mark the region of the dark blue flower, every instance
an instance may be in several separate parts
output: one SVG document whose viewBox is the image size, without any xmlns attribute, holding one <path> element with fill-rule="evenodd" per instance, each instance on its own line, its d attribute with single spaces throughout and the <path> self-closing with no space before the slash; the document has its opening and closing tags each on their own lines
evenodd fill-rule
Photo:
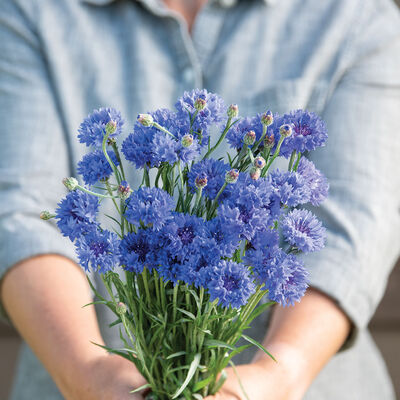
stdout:
<svg viewBox="0 0 400 400">
<path fill-rule="evenodd" d="M 246 304 L 249 298 L 255 291 L 255 285 L 248 268 L 242 264 L 234 263 L 236 262 L 222 260 L 218 265 L 213 268 L 211 275 L 206 287 L 210 295 L 210 301 L 218 300 L 218 304 L 224 307 L 238 308 Z"/>
<path fill-rule="evenodd" d="M 142 273 L 144 267 L 147 267 L 150 271 L 154 266 L 154 241 L 155 237 L 154 233 L 150 230 L 139 229 L 137 233 L 132 232 L 124 236 L 120 243 L 120 260 L 125 269 L 131 271 L 138 273 Z"/>
<path fill-rule="evenodd" d="M 292 125 L 292 134 L 283 141 L 280 152 L 284 157 L 289 157 L 293 151 L 304 153 L 304 152 L 313 150 L 317 147 L 324 146 L 328 136 L 326 124 L 317 114 L 303 110 L 296 110 L 275 119 L 269 130 L 275 134 L 275 142 L 277 143 L 280 137 L 279 129 L 282 125 L 287 124 Z"/>
<path fill-rule="evenodd" d="M 227 134 L 226 139 L 230 146 L 238 150 L 242 148 L 244 144 L 244 140 L 245 136 L 249 131 L 253 131 L 256 136 L 255 140 L 258 141 L 262 135 L 263 129 L 263 125 L 261 121 L 261 115 L 255 115 L 257 116 L 243 118 L 237 123 L 231 127 Z"/>
<path fill-rule="evenodd" d="M 317 206 L 321 204 L 324 201 L 328 194 L 329 188 L 329 184 L 325 176 L 317 169 L 312 161 L 310 161 L 303 156 L 300 161 L 297 169 L 297 173 L 301 175 L 304 179 L 310 191 L 310 201 L 312 205 Z"/>
<path fill-rule="evenodd" d="M 282 232 L 287 242 L 304 252 L 311 252 L 320 250 L 324 247 L 326 236 L 326 230 L 321 223 L 310 211 L 303 209 L 295 209 L 285 216 L 282 222 Z"/>
<path fill-rule="evenodd" d="M 311 197 L 310 189 L 303 176 L 296 172 L 282 172 L 277 169 L 273 171 L 268 175 L 268 179 L 271 183 L 273 187 L 275 195 L 278 197 L 280 203 L 287 206 L 294 207 L 300 204 L 304 204 L 310 201 L 310 195 Z"/>
<path fill-rule="evenodd" d="M 113 171 L 102 150 L 94 150 L 96 151 L 86 154 L 83 158 L 78 164 L 77 171 L 82 177 L 86 185 L 93 185 L 99 181 L 103 181 L 110 177 Z M 111 150 L 108 154 L 110 158 L 117 167 L 119 164 L 116 155 Z"/>
<path fill-rule="evenodd" d="M 152 228 L 154 230 L 160 230 L 168 220 L 172 218 L 172 210 L 176 207 L 173 198 L 168 193 L 161 189 L 153 187 L 154 188 L 142 187 L 135 191 L 134 191 L 126 201 L 126 206 L 125 217 L 127 221 L 140 228 L 141 223 Z"/>
<path fill-rule="evenodd" d="M 220 96 L 209 92 L 205 89 L 196 89 L 189 92 L 184 92 L 183 96 L 179 98 L 175 105 L 179 119 L 184 123 L 190 122 L 190 119 L 193 119 L 192 130 L 194 137 L 198 138 L 202 147 L 206 146 L 208 144 L 209 132 L 211 125 L 218 124 L 227 119 L 227 110 L 223 100 Z M 197 107 L 196 100 L 201 99 L 201 107 Z"/>
<path fill-rule="evenodd" d="M 188 182 L 194 193 L 197 190 L 195 182 L 197 177 L 207 178 L 207 186 L 204 187 L 202 191 L 203 195 L 211 199 L 214 199 L 219 191 L 222 187 L 225 182 L 225 174 L 230 170 L 230 166 L 222 161 L 213 159 L 205 159 L 193 165 L 191 169 L 188 174 Z M 223 199 L 224 195 L 220 198 Z"/>
<path fill-rule="evenodd" d="M 89 232 L 97 227 L 96 218 L 98 212 L 99 206 L 98 198 L 97 197 L 78 190 L 68 193 L 64 199 L 58 204 L 58 207 L 55 212 L 58 226 L 63 235 L 69 237 L 71 241 L 73 241 L 80 236 Z"/>
<path fill-rule="evenodd" d="M 115 131 L 108 138 L 114 138 L 121 133 L 123 124 L 124 122 L 119 111 L 118 111 L 113 108 L 101 108 L 95 110 L 84 119 L 78 131 L 79 132 L 78 137 L 80 142 L 90 146 L 101 147 L 102 145 L 103 139 L 106 133 L 106 127 L 108 123 L 115 123 Z"/>
<path fill-rule="evenodd" d="M 79 259 L 80 265 L 88 272 L 90 268 L 94 271 L 104 273 L 112 270 L 119 265 L 120 260 L 119 257 L 119 247 L 120 241 L 115 233 L 107 231 L 93 230 L 87 234 L 79 237 L 76 242 L 76 249 Z"/>
</svg>

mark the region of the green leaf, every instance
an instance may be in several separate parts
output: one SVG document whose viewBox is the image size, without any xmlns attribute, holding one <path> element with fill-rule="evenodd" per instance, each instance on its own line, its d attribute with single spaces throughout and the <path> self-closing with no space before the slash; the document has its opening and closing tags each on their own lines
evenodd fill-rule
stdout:
<svg viewBox="0 0 400 400">
<path fill-rule="evenodd" d="M 196 318 L 194 314 L 188 311 L 178 307 L 177 310 L 178 310 L 186 315 L 190 318 L 194 320 L 196 320 Z"/>
<path fill-rule="evenodd" d="M 174 353 L 170 355 L 167 358 L 166 356 L 166 360 L 167 360 L 183 355 L 188 354 L 184 351 L 181 351 Z"/>
<path fill-rule="evenodd" d="M 197 353 L 194 357 L 194 358 L 189 368 L 188 373 L 185 380 L 181 386 L 174 394 L 171 399 L 176 399 L 184 390 L 187 387 L 195 373 L 200 362 L 201 357 L 201 353 Z"/>
<path fill-rule="evenodd" d="M 227 378 L 227 374 L 225 370 L 222 370 L 220 377 L 215 386 L 212 394 L 213 394 L 217 393 L 222 386 L 226 380 Z"/>
<path fill-rule="evenodd" d="M 210 375 L 210 376 L 203 380 L 199 381 L 194 385 L 193 390 L 195 392 L 196 392 L 208 385 L 212 380 L 214 376 L 212 375 Z"/>
<path fill-rule="evenodd" d="M 242 335 L 243 339 L 244 339 L 257 347 L 263 351 L 276 362 L 277 362 L 275 358 L 272 355 L 272 354 L 267 351 L 264 346 L 255 340 L 251 338 L 246 335 Z"/>
<path fill-rule="evenodd" d="M 192 397 L 198 400 L 202 400 L 203 398 L 203 396 L 199 395 L 201 394 L 195 393 L 191 395 L 193 396 Z"/>
<path fill-rule="evenodd" d="M 276 303 L 272 301 L 261 305 L 254 309 L 248 318 L 247 317 L 246 323 L 250 323 L 252 321 L 262 313 L 268 308 Z"/>
<path fill-rule="evenodd" d="M 229 349 L 233 351 L 237 350 L 236 349 L 235 347 L 224 342 L 219 340 L 211 339 L 206 339 L 204 343 L 204 345 L 211 348 L 212 347 L 228 348 Z"/>
<path fill-rule="evenodd" d="M 130 393 L 132 394 L 140 391 L 151 387 L 152 386 L 148 383 L 144 385 L 143 385 L 138 388 L 134 390 L 129 392 Z"/>
<path fill-rule="evenodd" d="M 109 347 L 95 343 L 96 342 L 90 342 L 93 344 L 106 350 L 110 353 L 118 355 L 130 361 L 132 361 L 132 357 L 128 354 L 124 353 L 124 352 L 119 350 L 113 349 Z"/>
<path fill-rule="evenodd" d="M 109 324 L 109 327 L 113 327 L 113 326 L 117 325 L 122 322 L 121 318 L 119 318 L 113 322 Z"/>
<path fill-rule="evenodd" d="M 235 365 L 232 361 L 229 361 L 229 363 L 231 366 L 235 374 L 237 379 L 238 379 L 239 384 L 242 391 L 247 400 L 249 400 L 249 398 L 245 390 L 239 375 L 237 372 Z"/>
</svg>

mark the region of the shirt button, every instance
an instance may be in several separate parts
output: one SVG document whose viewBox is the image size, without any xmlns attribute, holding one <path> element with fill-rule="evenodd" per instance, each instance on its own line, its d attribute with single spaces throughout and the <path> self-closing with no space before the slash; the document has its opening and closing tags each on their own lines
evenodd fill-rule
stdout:
<svg viewBox="0 0 400 400">
<path fill-rule="evenodd" d="M 237 1 L 238 0 L 219 0 L 219 2 L 220 6 L 224 8 L 228 8 L 233 6 L 236 5 Z"/>
<path fill-rule="evenodd" d="M 188 67 L 184 69 L 182 75 L 183 79 L 185 82 L 186 83 L 193 83 L 194 79 L 194 72 L 192 68 Z"/>
</svg>

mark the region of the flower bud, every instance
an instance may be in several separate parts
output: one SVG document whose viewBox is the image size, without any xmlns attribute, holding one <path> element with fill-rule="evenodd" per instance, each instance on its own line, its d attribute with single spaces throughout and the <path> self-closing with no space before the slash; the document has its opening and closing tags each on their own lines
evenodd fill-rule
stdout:
<svg viewBox="0 0 400 400">
<path fill-rule="evenodd" d="M 48 220 L 55 217 L 55 215 L 50 213 L 49 211 L 45 210 L 40 213 L 40 218 L 43 220 Z"/>
<path fill-rule="evenodd" d="M 188 148 L 186 147 L 190 147 L 193 143 L 193 135 L 189 134 L 186 134 L 182 137 L 181 142 L 182 146 Z"/>
<path fill-rule="evenodd" d="M 269 110 L 267 111 L 261 115 L 261 120 L 262 124 L 268 126 L 272 124 L 274 119 L 273 116 L 272 112 Z"/>
<path fill-rule="evenodd" d="M 260 169 L 264 168 L 266 164 L 266 162 L 264 158 L 260 156 L 257 156 L 254 160 L 254 167 Z"/>
<path fill-rule="evenodd" d="M 227 113 L 228 117 L 233 118 L 237 117 L 239 113 L 239 109 L 237 104 L 231 104 L 228 108 Z"/>
<path fill-rule="evenodd" d="M 274 146 L 275 142 L 274 134 L 273 133 L 269 136 L 266 136 L 264 139 L 264 147 L 268 149 L 270 149 Z"/>
<path fill-rule="evenodd" d="M 251 179 L 256 180 L 258 180 L 260 177 L 261 173 L 261 169 L 255 167 L 251 168 L 250 173 L 249 172 Z"/>
<path fill-rule="evenodd" d="M 106 130 L 107 134 L 112 134 L 116 131 L 117 125 L 117 124 L 114 120 L 110 120 L 107 124 L 106 126 Z"/>
<path fill-rule="evenodd" d="M 137 120 L 139 123 L 146 127 L 148 127 L 152 126 L 154 122 L 153 117 L 149 114 L 139 114 Z"/>
<path fill-rule="evenodd" d="M 280 127 L 280 135 L 284 137 L 287 137 L 291 135 L 292 133 L 292 124 L 285 124 Z"/>
<path fill-rule="evenodd" d="M 256 135 L 254 131 L 253 130 L 249 130 L 244 136 L 243 141 L 246 145 L 253 145 L 256 139 Z"/>
<path fill-rule="evenodd" d="M 123 302 L 119 302 L 118 304 L 117 302 L 116 308 L 116 312 L 117 314 L 122 316 L 122 315 L 126 314 L 127 310 L 127 306 Z"/>
<path fill-rule="evenodd" d="M 195 186 L 200 189 L 201 188 L 205 188 L 203 187 L 207 186 L 208 181 L 206 176 L 205 176 L 200 175 L 196 177 L 195 182 Z"/>
<path fill-rule="evenodd" d="M 205 99 L 201 98 L 197 98 L 194 103 L 194 106 L 196 110 L 200 111 L 204 109 L 207 103 Z"/>
<path fill-rule="evenodd" d="M 72 177 L 66 177 L 68 178 L 64 178 L 62 182 L 66 187 L 68 190 L 72 191 L 76 190 L 77 186 L 78 186 L 78 182 L 76 178 Z"/>
<path fill-rule="evenodd" d="M 228 171 L 225 176 L 225 181 L 228 183 L 232 184 L 237 182 L 239 175 L 239 171 L 236 169 L 231 169 L 233 170 Z"/>
<path fill-rule="evenodd" d="M 118 195 L 121 199 L 125 200 L 129 197 L 132 192 L 132 191 L 128 182 L 124 181 L 121 181 L 120 185 L 118 187 L 117 191 Z"/>
</svg>

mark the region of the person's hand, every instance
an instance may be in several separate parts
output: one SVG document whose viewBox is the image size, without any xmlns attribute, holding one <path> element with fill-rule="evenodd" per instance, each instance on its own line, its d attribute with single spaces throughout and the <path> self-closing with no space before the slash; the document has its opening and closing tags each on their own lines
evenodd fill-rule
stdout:
<svg viewBox="0 0 400 400">
<path fill-rule="evenodd" d="M 300 400 L 303 395 L 303 388 L 297 385 L 292 376 L 288 366 L 270 360 L 264 359 L 249 364 L 241 365 L 235 367 L 249 400 Z M 224 384 L 217 394 L 212 396 L 208 396 L 203 400 L 247 400 L 240 386 L 237 376 L 232 368 L 227 368 L 226 370 L 228 377 Z"/>
<path fill-rule="evenodd" d="M 143 391 L 135 394 L 130 394 L 131 391 L 145 384 L 146 382 L 142 375 L 139 373 L 133 363 L 117 355 L 104 354 L 92 361 L 85 367 L 86 373 L 83 374 L 75 393 L 72 395 L 71 400 L 144 400 L 144 396 Z"/>
</svg>

